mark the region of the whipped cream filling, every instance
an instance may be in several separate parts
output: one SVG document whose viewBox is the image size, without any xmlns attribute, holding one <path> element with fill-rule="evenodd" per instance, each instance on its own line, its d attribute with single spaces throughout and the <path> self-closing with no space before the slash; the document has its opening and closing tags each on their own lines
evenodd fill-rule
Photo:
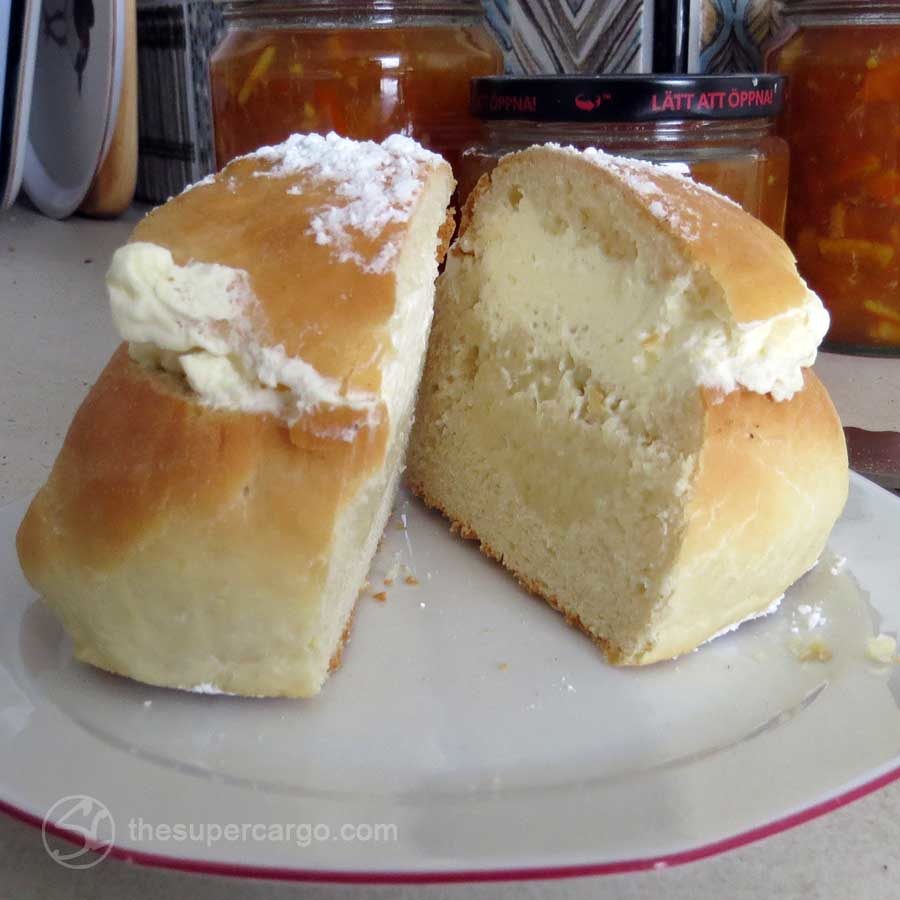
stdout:
<svg viewBox="0 0 900 900">
<path fill-rule="evenodd" d="M 803 369 L 812 366 L 816 359 L 817 349 L 829 328 L 829 316 L 817 295 L 810 291 L 805 304 L 764 320 L 730 324 L 717 321 L 702 322 L 686 340 L 686 348 L 699 385 L 727 393 L 742 387 L 760 394 L 771 394 L 776 401 L 787 400 L 803 387 Z"/>
<path fill-rule="evenodd" d="M 803 387 L 803 369 L 815 363 L 818 347 L 828 330 L 829 316 L 817 295 L 810 290 L 803 305 L 767 319 L 742 323 L 734 323 L 710 310 L 700 313 L 684 299 L 684 285 L 675 285 L 669 298 L 661 321 L 639 336 L 639 340 L 666 338 L 686 355 L 697 385 L 727 393 L 742 387 L 761 394 L 770 394 L 776 401 L 787 400 Z M 677 164 L 659 164 L 610 155 L 592 147 L 585 150 L 549 145 L 564 152 L 577 155 L 621 178 L 629 187 L 647 201 L 649 211 L 687 240 L 699 238 L 697 214 L 677 205 L 658 187 L 650 176 L 663 171 L 699 192 L 713 195 L 734 206 L 734 201 L 692 178 L 688 169 Z M 633 360 L 639 369 L 646 367 L 648 360 L 640 353 Z"/>
<path fill-rule="evenodd" d="M 815 363 L 818 347 L 828 329 L 829 317 L 817 296 L 811 292 L 803 305 L 767 319 L 742 323 L 724 320 L 710 310 L 698 312 L 687 296 L 683 286 L 674 284 L 658 319 L 637 332 L 637 353 L 630 358 L 635 371 L 644 372 L 652 366 L 663 368 L 658 377 L 672 384 L 687 376 L 689 383 L 727 394 L 740 388 L 771 396 L 777 401 L 787 400 L 804 387 L 803 370 Z M 668 358 L 663 355 L 663 347 L 669 352 Z"/>
<path fill-rule="evenodd" d="M 809 290 L 804 304 L 766 319 L 740 323 L 724 318 L 714 308 L 699 309 L 691 299 L 691 280 L 689 275 L 674 281 L 658 316 L 637 333 L 638 352 L 631 358 L 632 365 L 640 372 L 654 366 L 663 366 L 663 379 L 673 382 L 686 375 L 691 383 L 726 394 L 741 388 L 762 394 L 769 394 L 777 401 L 788 400 L 804 386 L 803 370 L 815 363 L 819 345 L 828 330 L 829 316 L 817 295 Z M 662 353 L 664 347 L 668 353 L 668 359 Z"/>
<path fill-rule="evenodd" d="M 288 356 L 282 345 L 264 346 L 255 338 L 249 315 L 257 303 L 246 272 L 226 266 L 195 262 L 177 266 L 169 249 L 147 242 L 134 242 L 117 249 L 106 279 L 114 322 L 123 339 L 129 342 L 129 353 L 138 363 L 183 375 L 202 403 L 213 407 L 276 415 L 291 425 L 307 412 L 324 405 L 365 411 L 374 417 L 379 397 L 365 392 L 342 392 L 339 380 L 323 376 L 302 358 Z M 349 428 L 328 436 L 351 441 L 356 431 Z"/>
</svg>

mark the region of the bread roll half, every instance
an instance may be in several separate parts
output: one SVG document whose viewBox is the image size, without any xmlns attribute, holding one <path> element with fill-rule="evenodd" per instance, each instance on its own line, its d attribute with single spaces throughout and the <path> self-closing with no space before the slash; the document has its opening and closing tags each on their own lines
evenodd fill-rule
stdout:
<svg viewBox="0 0 900 900">
<path fill-rule="evenodd" d="M 725 198 L 659 167 L 549 146 L 508 156 L 480 182 L 464 209 L 462 229 L 438 284 L 435 320 L 410 448 L 407 476 L 413 489 L 507 567 L 527 588 L 544 598 L 600 644 L 614 664 L 645 664 L 682 654 L 732 625 L 767 610 L 793 581 L 813 566 L 846 499 L 849 478 L 842 428 L 827 393 L 809 368 L 829 322 L 823 307 L 798 276 L 789 248 L 774 234 Z"/>
<path fill-rule="evenodd" d="M 442 159 L 399 135 L 377 144 L 295 134 L 287 143 L 246 156 L 148 215 L 113 260 L 108 279 L 113 316 L 127 344 L 117 351 L 76 415 L 48 481 L 34 499 L 16 539 L 23 571 L 71 633 L 79 660 L 152 684 L 251 695 L 309 696 L 317 693 L 338 659 L 356 599 L 390 510 L 403 456 L 432 313 L 433 283 L 453 224 L 446 211 L 454 180 Z"/>
</svg>

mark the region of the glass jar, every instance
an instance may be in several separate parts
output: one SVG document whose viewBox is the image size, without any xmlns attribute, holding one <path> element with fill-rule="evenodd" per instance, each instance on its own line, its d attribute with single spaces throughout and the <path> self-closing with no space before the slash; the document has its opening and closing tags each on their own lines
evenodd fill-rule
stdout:
<svg viewBox="0 0 900 900">
<path fill-rule="evenodd" d="M 826 347 L 846 351 L 900 355 L 900 2 L 830 2 L 824 0 L 789 2 L 785 6 L 786 31 L 767 55 L 767 68 L 789 75 L 789 90 L 779 129 L 789 142 L 795 164 L 790 178 L 787 235 L 802 273 L 832 314 Z"/>
<path fill-rule="evenodd" d="M 503 154 L 539 143 L 552 142 L 584 148 L 593 145 L 614 154 L 678 165 L 679 169 L 736 201 L 778 233 L 783 235 L 788 179 L 789 156 L 786 142 L 775 134 L 775 117 L 782 107 L 783 79 L 774 76 L 754 75 L 718 76 L 605 76 L 489 77 L 474 79 L 472 87 L 472 111 L 483 122 L 480 142 L 465 151 L 458 175 L 460 195 L 464 199 L 483 173 L 489 171 Z"/>
<path fill-rule="evenodd" d="M 461 149 L 471 143 L 476 125 L 468 111 L 470 78 L 502 71 L 502 53 L 486 26 L 479 0 L 232 0 L 224 5 L 226 33 L 209 62 L 217 162 L 220 167 L 238 155 L 284 140 L 293 132 L 335 132 L 351 138 L 380 140 L 395 132 L 407 134 L 456 163 Z"/>
</svg>

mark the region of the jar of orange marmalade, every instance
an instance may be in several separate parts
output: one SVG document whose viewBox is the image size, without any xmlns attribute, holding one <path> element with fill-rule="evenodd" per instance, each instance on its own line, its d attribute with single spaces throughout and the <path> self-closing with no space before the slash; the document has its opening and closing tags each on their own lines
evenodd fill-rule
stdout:
<svg viewBox="0 0 900 900">
<path fill-rule="evenodd" d="M 736 201 L 779 234 L 783 234 L 787 192 L 789 156 L 786 142 L 775 134 L 775 117 L 781 109 L 784 79 L 769 75 L 700 76 L 696 75 L 485 77 L 474 80 L 472 87 L 472 111 L 483 121 L 481 140 L 465 152 L 458 175 L 460 198 L 465 198 L 482 173 L 490 170 L 503 154 L 539 143 L 552 142 L 583 148 L 593 146 L 614 154 L 670 164 Z"/>
<path fill-rule="evenodd" d="M 900 355 L 900 2 L 788 0 L 785 6 L 786 31 L 767 55 L 767 68 L 789 75 L 788 94 L 780 130 L 790 143 L 794 164 L 790 178 L 787 235 L 802 273 L 831 312 L 831 327 L 826 340 L 828 348 L 857 352 Z"/>
<path fill-rule="evenodd" d="M 503 71 L 502 52 L 486 27 L 480 0 L 225 0 L 226 33 L 209 62 L 217 162 L 220 167 L 236 156 L 285 139 L 293 132 L 335 132 L 351 138 L 380 140 L 397 131 L 411 136 L 455 164 L 462 148 L 471 143 L 476 125 L 468 111 L 470 78 Z"/>
</svg>

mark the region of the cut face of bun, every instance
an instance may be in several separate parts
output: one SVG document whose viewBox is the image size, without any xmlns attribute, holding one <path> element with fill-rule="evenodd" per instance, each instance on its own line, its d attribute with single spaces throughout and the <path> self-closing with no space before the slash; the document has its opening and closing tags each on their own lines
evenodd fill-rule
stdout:
<svg viewBox="0 0 900 900">
<path fill-rule="evenodd" d="M 76 415 L 48 481 L 35 498 L 16 539 L 23 571 L 71 633 L 78 659 L 156 685 L 251 695 L 309 696 L 317 693 L 338 658 L 356 600 L 392 504 L 404 452 L 432 314 L 434 280 L 449 237 L 447 206 L 454 184 L 446 162 L 399 135 L 379 144 L 296 134 L 284 144 L 243 157 L 148 215 L 113 260 L 108 279 L 113 316 L 126 344 L 117 351 Z"/>
<path fill-rule="evenodd" d="M 809 369 L 829 321 L 820 301 L 805 286 L 783 241 L 734 204 L 691 181 L 651 165 L 547 146 L 511 155 L 479 183 L 466 205 L 461 230 L 438 284 L 434 326 L 410 447 L 407 476 L 414 491 L 443 512 L 526 585 L 595 639 L 614 663 L 642 665 L 689 651 L 727 627 L 766 611 L 800 575 L 813 566 L 846 499 L 848 479 L 843 431 L 826 391 Z"/>
</svg>

